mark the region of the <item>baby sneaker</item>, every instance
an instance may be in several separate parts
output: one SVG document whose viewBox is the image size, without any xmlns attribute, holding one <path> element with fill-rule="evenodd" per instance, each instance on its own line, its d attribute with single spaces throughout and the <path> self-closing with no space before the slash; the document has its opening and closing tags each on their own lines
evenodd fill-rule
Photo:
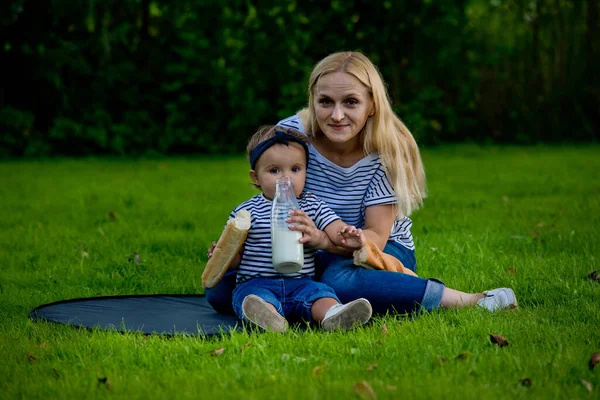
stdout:
<svg viewBox="0 0 600 400">
<path fill-rule="evenodd" d="M 515 294 L 512 289 L 508 288 L 500 288 L 482 292 L 484 295 L 483 299 L 478 300 L 477 305 L 480 307 L 493 311 L 499 310 L 508 307 L 512 306 L 516 307 L 518 305 Z"/>
<path fill-rule="evenodd" d="M 372 308 L 367 299 L 360 298 L 346 304 L 339 304 L 335 305 L 329 309 L 321 323 L 322 328 L 326 331 L 336 330 L 334 329 L 348 330 L 360 325 L 363 325 L 370 320 L 372 313 Z"/>
<path fill-rule="evenodd" d="M 287 320 L 277 312 L 270 303 L 268 303 L 261 298 L 255 295 L 247 295 L 242 302 L 242 310 L 244 319 L 265 330 L 280 332 L 285 332 L 289 326 Z"/>
</svg>

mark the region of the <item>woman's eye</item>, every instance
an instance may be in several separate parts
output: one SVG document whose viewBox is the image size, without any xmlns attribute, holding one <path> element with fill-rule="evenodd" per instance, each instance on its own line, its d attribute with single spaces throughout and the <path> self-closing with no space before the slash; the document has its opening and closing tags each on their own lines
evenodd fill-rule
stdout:
<svg viewBox="0 0 600 400">
<path fill-rule="evenodd" d="M 332 102 L 328 99 L 320 99 L 319 102 L 319 104 L 323 105 L 327 105 L 331 103 Z"/>
<path fill-rule="evenodd" d="M 356 99 L 348 99 L 347 102 L 347 104 L 351 105 L 355 105 L 359 103 L 358 102 Z"/>
</svg>

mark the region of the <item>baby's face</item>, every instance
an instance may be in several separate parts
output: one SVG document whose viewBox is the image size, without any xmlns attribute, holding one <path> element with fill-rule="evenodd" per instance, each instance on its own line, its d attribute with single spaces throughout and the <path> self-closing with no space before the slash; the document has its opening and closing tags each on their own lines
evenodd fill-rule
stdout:
<svg viewBox="0 0 600 400">
<path fill-rule="evenodd" d="M 288 177 L 292 180 L 296 197 L 300 195 L 304 187 L 306 176 L 306 157 L 304 149 L 300 144 L 290 142 L 290 145 L 279 144 L 275 144 L 264 152 L 260 157 L 255 166 L 255 169 L 250 171 L 250 177 L 261 189 L 267 199 L 273 199 L 275 192 L 275 181 L 283 177 Z"/>
</svg>

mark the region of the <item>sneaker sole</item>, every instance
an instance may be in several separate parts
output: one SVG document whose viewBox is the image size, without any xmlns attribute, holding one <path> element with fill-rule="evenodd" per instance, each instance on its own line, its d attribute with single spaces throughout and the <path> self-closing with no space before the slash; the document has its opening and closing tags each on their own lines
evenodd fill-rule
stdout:
<svg viewBox="0 0 600 400">
<path fill-rule="evenodd" d="M 364 299 L 358 299 L 347 306 L 345 310 L 334 316 L 322 322 L 322 328 L 326 331 L 330 331 L 338 329 L 343 330 L 349 330 L 365 324 L 369 321 L 372 315 L 372 308 L 369 302 Z"/>
<path fill-rule="evenodd" d="M 242 307 L 243 314 L 247 320 L 264 330 L 280 332 L 286 332 L 288 327 L 287 321 L 277 312 L 271 308 L 271 305 L 259 297 L 254 295 L 249 295 L 243 300 Z"/>
</svg>

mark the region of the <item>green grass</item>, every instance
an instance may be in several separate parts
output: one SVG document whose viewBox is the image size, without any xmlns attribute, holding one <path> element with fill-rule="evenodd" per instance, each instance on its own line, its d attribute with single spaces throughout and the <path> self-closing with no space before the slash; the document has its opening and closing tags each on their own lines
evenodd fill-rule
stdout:
<svg viewBox="0 0 600 400">
<path fill-rule="evenodd" d="M 430 192 L 425 208 L 413 215 L 419 275 L 442 279 L 448 286 L 470 292 L 505 286 L 514 288 L 521 306 L 516 311 L 492 313 L 477 309 L 436 311 L 411 318 L 395 316 L 377 317 L 369 326 L 346 333 L 326 333 L 318 330 L 294 331 L 284 334 L 233 333 L 222 338 L 148 336 L 84 330 L 27 320 L 27 312 L 40 304 L 64 299 L 99 295 L 201 292 L 200 279 L 208 243 L 218 237 L 231 209 L 255 193 L 249 184 L 244 156 L 162 160 L 72 159 L 0 162 L 0 391 L 2 398 L 323 398 L 359 398 L 353 389 L 356 382 L 367 381 L 380 399 L 387 398 L 584 398 L 600 398 L 600 366 L 590 371 L 588 361 L 594 352 L 600 352 L 600 284 L 585 277 L 599 266 L 600 212 L 600 147 L 485 147 L 462 145 L 423 150 Z M 509 339 L 510 345 L 501 349 L 489 342 L 489 333 L 500 333 Z M 139 265 L 128 260 L 134 252 L 142 257 Z M 581 382 L 581 378 L 595 385 L 591 394 Z M 531 387 L 520 384 L 523 378 L 531 378 Z M 108 385 L 97 380 L 106 377 Z"/>
</svg>

